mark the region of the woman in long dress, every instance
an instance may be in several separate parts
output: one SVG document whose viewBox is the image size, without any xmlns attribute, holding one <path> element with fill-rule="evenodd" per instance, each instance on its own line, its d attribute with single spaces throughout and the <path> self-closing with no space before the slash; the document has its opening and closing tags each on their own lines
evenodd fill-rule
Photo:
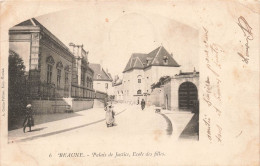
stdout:
<svg viewBox="0 0 260 166">
<path fill-rule="evenodd" d="M 25 119 L 23 125 L 23 132 L 25 132 L 26 127 L 29 127 L 29 131 L 31 131 L 31 127 L 34 126 L 33 112 L 31 106 L 31 104 L 28 104 L 26 107 L 26 114 Z"/>
<path fill-rule="evenodd" d="M 112 127 L 114 124 L 115 118 L 114 117 L 115 113 L 113 109 L 112 103 L 108 103 L 110 104 L 107 104 L 106 109 L 106 123 L 107 127 Z"/>
</svg>

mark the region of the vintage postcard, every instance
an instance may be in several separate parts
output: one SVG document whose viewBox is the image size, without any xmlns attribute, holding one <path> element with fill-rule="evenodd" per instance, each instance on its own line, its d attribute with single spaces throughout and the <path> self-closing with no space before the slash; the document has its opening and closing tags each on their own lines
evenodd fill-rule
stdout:
<svg viewBox="0 0 260 166">
<path fill-rule="evenodd" d="M 7 1 L 1 1 L 0 11 L 1 67 L 1 122 L 0 166 L 7 166 L 162 166 L 200 165 L 259 166 L 259 82 L 260 28 L 260 1 L 226 1 L 222 0 L 204 1 L 187 0 L 179 1 L 164 0 L 160 1 L 151 0 L 123 1 L 116 0 L 106 1 Z"/>
</svg>

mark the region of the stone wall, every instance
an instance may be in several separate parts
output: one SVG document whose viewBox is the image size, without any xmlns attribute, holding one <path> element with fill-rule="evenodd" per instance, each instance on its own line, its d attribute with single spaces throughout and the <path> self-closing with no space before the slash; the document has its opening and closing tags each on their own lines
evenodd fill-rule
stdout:
<svg viewBox="0 0 260 166">
<path fill-rule="evenodd" d="M 164 108 L 162 109 L 175 110 L 179 110 L 179 88 L 181 84 L 185 82 L 189 82 L 193 83 L 196 87 L 198 91 L 198 95 L 199 93 L 199 75 L 188 75 L 186 76 L 178 76 L 172 77 L 170 81 L 165 83 L 164 85 L 159 88 L 155 88 L 147 98 L 147 103 L 151 103 L 149 104 L 156 106 Z"/>
<path fill-rule="evenodd" d="M 88 109 L 93 108 L 94 100 L 95 99 L 85 99 L 83 100 L 73 100 L 72 103 L 72 109 L 74 112 L 79 111 L 80 111 Z"/>
<path fill-rule="evenodd" d="M 179 106 L 179 102 L 178 98 L 179 98 L 178 94 L 180 85 L 185 82 L 189 82 L 193 83 L 197 88 L 198 92 L 199 95 L 199 76 L 197 75 L 193 76 L 193 75 L 189 76 L 177 77 L 171 79 L 171 109 L 173 110 L 177 110 Z"/>
<path fill-rule="evenodd" d="M 171 110 L 171 104 L 174 99 L 173 99 L 171 95 L 172 87 L 171 82 L 172 81 L 168 82 L 163 86 L 163 90 L 162 90 L 164 93 L 162 97 L 163 101 L 162 107 L 168 110 Z"/>
<path fill-rule="evenodd" d="M 163 107 L 164 102 L 163 104 L 162 100 L 163 102 L 164 90 L 163 92 L 162 88 L 155 88 L 152 92 L 147 98 L 147 103 L 150 103 L 150 105 L 155 105 L 157 107 Z"/>
<path fill-rule="evenodd" d="M 39 114 L 58 113 L 63 113 L 67 110 L 65 109 L 71 108 L 74 112 L 88 109 L 93 108 L 94 100 L 92 99 L 81 99 L 65 98 L 67 99 L 53 100 L 31 100 L 32 108 L 35 114 Z"/>
<path fill-rule="evenodd" d="M 94 99 L 93 109 L 94 108 L 104 108 L 105 104 L 105 103 L 104 99 Z"/>
</svg>

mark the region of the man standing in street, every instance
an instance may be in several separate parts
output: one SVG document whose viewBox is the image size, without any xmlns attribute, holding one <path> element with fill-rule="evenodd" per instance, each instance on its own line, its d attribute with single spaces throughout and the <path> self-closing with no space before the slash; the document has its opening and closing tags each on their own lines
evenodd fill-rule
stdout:
<svg viewBox="0 0 260 166">
<path fill-rule="evenodd" d="M 142 111 L 145 107 L 145 103 L 144 99 L 142 99 L 141 104 Z"/>
</svg>

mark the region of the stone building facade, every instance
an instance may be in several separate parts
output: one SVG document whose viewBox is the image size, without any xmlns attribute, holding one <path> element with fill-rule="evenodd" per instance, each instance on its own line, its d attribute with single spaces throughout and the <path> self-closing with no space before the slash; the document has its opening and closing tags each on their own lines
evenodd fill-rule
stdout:
<svg viewBox="0 0 260 166">
<path fill-rule="evenodd" d="M 83 98 L 93 98 L 95 97 L 95 93 L 93 87 L 93 81 L 94 71 L 90 68 L 88 58 L 88 52 L 85 51 L 83 47 L 83 45 L 77 45 L 70 43 L 71 49 L 71 50 L 73 53 L 75 58 L 73 59 L 72 80 L 71 91 L 71 95 L 72 97 Z"/>
<path fill-rule="evenodd" d="M 185 73 L 180 72 L 180 73 L 172 77 L 166 77 L 163 79 L 161 78 L 157 83 L 152 86 L 152 92 L 147 99 L 151 105 L 156 105 L 154 106 L 165 108 L 163 109 L 173 110 L 184 111 L 193 109 L 194 104 L 199 101 L 199 72 L 193 71 L 195 72 L 183 72 Z"/>
<path fill-rule="evenodd" d="M 93 82 L 93 86 L 95 90 L 100 92 L 107 93 L 109 96 L 114 95 L 114 90 L 112 85 L 113 79 L 111 75 L 107 70 L 106 72 L 100 64 L 98 64 L 90 63 L 90 68 L 94 71 Z"/>
<path fill-rule="evenodd" d="M 103 98 L 107 97 L 107 94 L 100 92 L 95 92 L 93 82 L 94 71 L 90 68 L 88 60 L 88 52 L 84 50 L 83 45 L 71 45 L 71 50 L 54 35 L 40 23 L 35 18 L 31 18 L 9 29 L 9 49 L 20 55 L 24 62 L 26 73 L 28 73 L 27 87 L 28 95 L 28 102 L 32 103 L 32 106 L 36 113 L 41 113 L 58 112 L 63 111 L 69 107 L 76 111 L 87 109 L 93 107 L 93 100 L 96 98 Z"/>
<path fill-rule="evenodd" d="M 123 98 L 124 100 L 123 95 L 124 95 L 123 92 L 123 87 L 122 80 L 121 79 L 117 79 L 119 80 L 115 81 L 113 85 L 114 89 L 115 100 L 118 102 L 123 102 L 124 101 Z"/>
<path fill-rule="evenodd" d="M 29 96 L 36 99 L 43 98 L 56 98 L 69 97 L 70 89 L 70 85 L 72 78 L 72 68 L 74 56 L 65 45 L 34 18 L 32 18 L 17 25 L 13 27 L 9 30 L 9 42 L 10 50 L 14 51 L 18 54 L 24 59 L 24 63 L 29 76 L 28 83 L 29 86 L 28 89 Z"/>
<path fill-rule="evenodd" d="M 151 93 L 151 85 L 159 80 L 162 76 L 166 76 L 168 75 L 172 76 L 178 73 L 180 65 L 174 60 L 173 55 L 168 53 L 166 49 L 162 45 L 154 50 L 147 54 L 135 53 L 131 56 L 123 72 L 122 86 L 123 86 L 123 94 L 124 101 L 134 103 L 139 103 L 142 98 L 146 99 Z"/>
</svg>

